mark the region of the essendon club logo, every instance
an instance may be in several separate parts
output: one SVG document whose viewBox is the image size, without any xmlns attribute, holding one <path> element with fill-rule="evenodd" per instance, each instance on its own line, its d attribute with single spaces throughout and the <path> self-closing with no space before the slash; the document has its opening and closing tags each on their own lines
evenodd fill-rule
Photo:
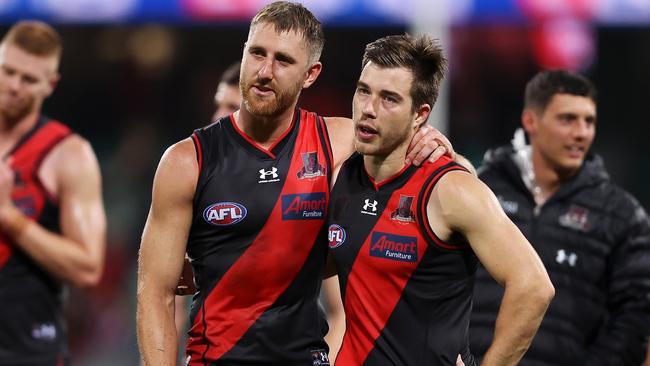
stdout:
<svg viewBox="0 0 650 366">
<path fill-rule="evenodd" d="M 232 202 L 219 202 L 209 206 L 204 210 L 203 215 L 205 221 L 212 225 L 219 226 L 226 226 L 235 224 L 241 221 L 246 217 L 247 213 L 246 207 L 238 203 Z"/>
<path fill-rule="evenodd" d="M 560 225 L 569 228 L 580 231 L 585 232 L 589 231 L 591 228 L 589 221 L 589 210 L 585 208 L 575 205 L 570 205 L 569 211 L 559 217 L 558 221 Z"/>
<path fill-rule="evenodd" d="M 370 252 L 370 256 L 394 260 L 408 262 L 416 262 L 418 259 L 417 242 L 417 238 L 397 235 L 381 232 L 373 232 L 371 237 Z"/>
<path fill-rule="evenodd" d="M 281 198 L 282 200 L 282 220 L 303 220 L 324 219 L 325 217 L 327 205 L 326 192 L 316 192 L 314 193 L 304 193 L 283 195 Z"/>
<path fill-rule="evenodd" d="M 393 220 L 397 220 L 403 222 L 415 222 L 414 214 L 411 208 L 413 201 L 413 196 L 400 195 L 400 199 L 399 204 L 397 209 L 391 213 L 390 218 Z"/>
<path fill-rule="evenodd" d="M 320 164 L 318 160 L 318 156 L 317 152 L 306 152 L 301 154 L 303 166 L 297 174 L 298 179 L 303 179 L 314 178 L 316 177 L 325 176 L 325 168 Z"/>
</svg>

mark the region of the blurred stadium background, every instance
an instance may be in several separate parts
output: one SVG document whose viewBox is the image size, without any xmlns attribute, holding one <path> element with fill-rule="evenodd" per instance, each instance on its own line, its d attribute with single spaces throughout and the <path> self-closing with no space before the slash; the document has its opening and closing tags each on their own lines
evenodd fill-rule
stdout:
<svg viewBox="0 0 650 366">
<path fill-rule="evenodd" d="M 42 19 L 55 25 L 62 33 L 64 44 L 61 84 L 43 108 L 48 116 L 65 121 L 93 143 L 103 169 L 105 199 L 110 222 L 106 271 L 101 285 L 90 293 L 70 292 L 70 330 L 74 365 L 136 365 L 138 361 L 134 322 L 136 261 L 140 235 L 148 209 L 153 171 L 166 146 L 189 135 L 192 130 L 211 122 L 213 93 L 222 71 L 240 57 L 250 17 L 269 0 L 0 0 L 0 30 L 3 34 L 11 23 L 20 19 Z M 451 65 L 444 91 L 431 122 L 448 133 L 456 149 L 478 165 L 486 148 L 508 142 L 519 122 L 524 84 L 540 68 L 567 68 L 583 72 L 595 82 L 599 90 L 599 125 L 594 149 L 602 155 L 614 180 L 631 192 L 648 208 L 650 203 L 650 149 L 645 145 L 650 129 L 648 109 L 650 78 L 650 0 L 307 0 L 302 2 L 324 22 L 327 39 L 323 56 L 324 70 L 315 86 L 303 93 L 301 105 L 327 115 L 351 116 L 350 106 L 364 45 L 380 36 L 406 32 L 430 32 L 441 39 Z"/>
</svg>

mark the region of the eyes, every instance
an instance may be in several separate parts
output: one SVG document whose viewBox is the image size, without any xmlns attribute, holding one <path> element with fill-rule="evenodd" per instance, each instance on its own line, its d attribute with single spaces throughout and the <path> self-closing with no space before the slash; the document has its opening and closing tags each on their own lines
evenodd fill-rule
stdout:
<svg viewBox="0 0 650 366">
<path fill-rule="evenodd" d="M 386 95 L 381 98 L 386 102 L 392 104 L 397 104 L 399 101 L 395 97 L 388 95 Z"/>
<path fill-rule="evenodd" d="M 4 65 L 0 68 L 1 69 L 3 74 L 10 77 L 17 75 L 20 77 L 20 81 L 25 84 L 29 85 L 33 85 L 39 82 L 39 79 L 29 74 L 19 74 L 18 71 L 8 66 Z"/>
<path fill-rule="evenodd" d="M 391 106 L 399 104 L 403 100 L 392 92 L 382 90 L 379 93 L 381 99 L 384 104 Z M 366 86 L 358 85 L 354 93 L 361 97 L 366 97 L 371 95 L 370 89 Z"/>
<path fill-rule="evenodd" d="M 24 75 L 22 78 L 23 82 L 24 82 L 31 85 L 35 84 L 39 81 L 37 79 L 33 77 L 28 75 Z"/>
<path fill-rule="evenodd" d="M 356 89 L 356 94 L 361 95 L 370 95 L 370 93 L 368 89 L 364 87 L 358 86 Z"/>
<path fill-rule="evenodd" d="M 275 61 L 282 66 L 288 66 L 296 63 L 296 60 L 290 56 L 286 54 L 280 53 L 276 53 L 274 56 Z M 268 56 L 266 50 L 260 47 L 249 47 L 249 54 L 253 56 L 255 59 L 262 60 Z"/>
<path fill-rule="evenodd" d="M 250 54 L 256 56 L 264 57 L 265 56 L 265 52 L 263 50 L 256 48 L 250 48 L 249 51 Z"/>
<path fill-rule="evenodd" d="M 561 124 L 565 125 L 569 125 L 577 122 L 583 119 L 583 117 L 577 114 L 571 113 L 563 113 L 558 115 L 558 117 L 557 117 Z M 596 123 L 596 117 L 594 116 L 586 116 L 584 119 L 585 123 L 589 126 L 594 126 Z"/>
</svg>

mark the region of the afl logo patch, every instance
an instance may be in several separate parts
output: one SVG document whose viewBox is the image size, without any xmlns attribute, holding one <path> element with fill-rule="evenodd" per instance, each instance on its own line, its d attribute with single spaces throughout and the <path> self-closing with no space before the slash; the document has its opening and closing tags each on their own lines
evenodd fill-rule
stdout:
<svg viewBox="0 0 650 366">
<path fill-rule="evenodd" d="M 247 214 L 247 208 L 240 204 L 233 202 L 220 202 L 209 206 L 203 211 L 203 216 L 207 223 L 217 226 L 226 226 L 235 224 L 243 220 Z"/>
<path fill-rule="evenodd" d="M 340 226 L 336 224 L 329 225 L 328 236 L 330 250 L 338 247 L 344 243 L 346 239 L 346 233 L 344 229 Z"/>
</svg>

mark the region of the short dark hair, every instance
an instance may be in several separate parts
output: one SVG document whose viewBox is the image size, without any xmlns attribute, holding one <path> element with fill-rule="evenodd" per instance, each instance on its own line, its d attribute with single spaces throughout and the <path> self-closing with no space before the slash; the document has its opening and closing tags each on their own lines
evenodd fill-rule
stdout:
<svg viewBox="0 0 650 366">
<path fill-rule="evenodd" d="M 241 63 L 239 62 L 235 62 L 228 67 L 223 73 L 220 80 L 220 83 L 224 83 L 230 86 L 239 86 L 240 69 Z"/>
<path fill-rule="evenodd" d="M 251 21 L 250 29 L 261 23 L 268 23 L 274 25 L 275 29 L 278 33 L 293 31 L 302 35 L 310 53 L 310 62 L 314 62 L 319 59 L 324 45 L 324 36 L 321 23 L 306 7 L 299 3 L 294 3 L 286 1 L 276 1 L 267 5 L 260 10 Z"/>
<path fill-rule="evenodd" d="M 384 37 L 370 43 L 366 46 L 362 62 L 362 69 L 371 62 L 381 67 L 390 68 L 404 67 L 412 72 L 413 78 L 410 94 L 413 101 L 412 111 L 424 104 L 428 104 L 433 108 L 439 93 L 440 85 L 447 68 L 447 61 L 443 54 L 442 49 L 438 41 L 427 35 L 422 35 L 415 37 L 405 34 Z"/>
<path fill-rule="evenodd" d="M 62 44 L 60 36 L 52 27 L 45 23 L 40 21 L 27 20 L 18 22 L 12 26 L 2 39 L 2 44 L 11 44 L 30 54 L 41 57 L 55 56 L 59 60 L 62 50 Z"/>
<path fill-rule="evenodd" d="M 567 70 L 546 70 L 538 73 L 527 83 L 525 93 L 524 108 L 528 109 L 532 109 L 538 112 L 544 111 L 555 94 L 567 94 L 586 97 L 591 99 L 596 103 L 597 92 L 593 84 L 588 79 L 581 75 Z"/>
</svg>

